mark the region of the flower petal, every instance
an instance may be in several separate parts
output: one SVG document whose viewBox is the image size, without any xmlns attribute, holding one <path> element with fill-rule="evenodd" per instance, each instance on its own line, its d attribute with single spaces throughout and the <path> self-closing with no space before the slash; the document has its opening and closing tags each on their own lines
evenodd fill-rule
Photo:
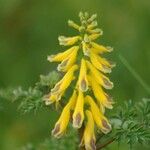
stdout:
<svg viewBox="0 0 150 150">
<path fill-rule="evenodd" d="M 86 61 L 87 67 L 89 68 L 92 75 L 98 83 L 104 87 L 104 88 L 108 89 L 112 89 L 113 87 L 113 83 L 108 79 L 110 78 L 108 78 L 100 72 L 88 61 Z"/>
<path fill-rule="evenodd" d="M 94 42 L 91 42 L 92 49 L 91 47 L 91 49 L 97 54 L 101 54 L 105 52 L 109 52 L 113 51 L 113 48 L 111 47 L 106 47 L 102 45 L 100 45 Z"/>
<path fill-rule="evenodd" d="M 70 105 L 67 104 L 64 108 L 59 119 L 56 123 L 54 129 L 52 131 L 52 135 L 57 138 L 60 138 L 64 133 L 68 125 L 70 118 Z"/>
<path fill-rule="evenodd" d="M 75 65 L 73 66 L 72 66 L 61 80 L 57 83 L 53 89 L 51 89 L 51 92 L 54 93 L 58 93 L 62 91 L 65 91 L 68 87 L 74 78 L 74 74 L 73 76 L 74 72 L 79 68 L 77 67 L 79 66 Z"/>
<path fill-rule="evenodd" d="M 74 44 L 79 41 L 77 40 L 80 40 L 82 38 L 79 36 L 67 37 L 63 36 L 59 36 L 58 38 L 59 42 L 60 45 L 69 46 Z"/>
<path fill-rule="evenodd" d="M 79 90 L 79 94 L 77 100 L 75 108 L 73 115 L 73 127 L 76 128 L 80 128 L 82 125 L 84 118 L 84 114 L 83 110 L 84 104 L 84 97 L 82 91 Z"/>
<path fill-rule="evenodd" d="M 95 34 L 91 34 L 89 37 L 89 38 L 91 41 L 95 40 L 100 36 L 102 35 L 99 33 L 93 33 Z"/>
<path fill-rule="evenodd" d="M 62 71 L 65 72 L 69 70 L 67 69 L 70 69 L 75 62 L 76 60 L 77 54 L 79 47 L 78 47 L 74 48 L 74 49 L 70 55 L 65 59 L 61 62 L 62 63 L 58 65 L 57 69 L 58 71 Z"/>
<path fill-rule="evenodd" d="M 111 126 L 107 119 L 102 113 L 94 101 L 91 97 L 92 96 L 86 96 L 85 98 L 85 102 L 90 105 L 91 110 L 93 117 L 94 120 L 96 124 L 100 129 L 102 132 L 106 134 L 111 131 Z"/>
<path fill-rule="evenodd" d="M 91 111 L 87 110 L 86 109 L 86 113 L 85 111 L 87 118 L 87 122 L 85 126 L 83 138 L 85 147 L 86 150 L 96 150 L 96 145 L 95 144 L 96 142 L 94 130 L 94 122 L 93 117 Z"/>
<path fill-rule="evenodd" d="M 112 109 L 113 108 L 112 104 L 113 104 L 112 98 L 108 96 L 98 84 L 92 76 L 88 76 L 88 79 L 91 85 L 93 93 L 94 93 L 94 95 L 99 103 L 101 105 L 105 106 L 107 108 Z"/>
<path fill-rule="evenodd" d="M 58 62 L 62 61 L 68 57 L 74 50 L 79 49 L 79 46 L 74 46 L 65 51 L 57 54 L 56 55 L 52 55 L 48 56 L 47 60 L 51 62 Z"/>
<path fill-rule="evenodd" d="M 107 61 L 103 61 L 103 59 L 102 59 L 97 55 L 92 52 L 90 54 L 90 59 L 92 63 L 95 67 L 96 68 L 101 71 L 105 73 L 110 73 L 111 71 L 111 67 L 112 66 L 108 65 L 109 64 L 105 62 Z"/>
<path fill-rule="evenodd" d="M 86 63 L 84 59 L 83 60 L 82 58 L 81 63 L 80 71 L 78 85 L 79 83 L 79 89 L 83 92 L 87 91 L 88 89 L 88 84 L 87 75 L 86 77 L 87 72 Z"/>
</svg>

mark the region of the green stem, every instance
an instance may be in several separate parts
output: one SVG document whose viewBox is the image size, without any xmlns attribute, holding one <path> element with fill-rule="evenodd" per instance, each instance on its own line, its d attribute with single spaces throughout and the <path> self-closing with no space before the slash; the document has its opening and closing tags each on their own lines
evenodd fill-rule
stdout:
<svg viewBox="0 0 150 150">
<path fill-rule="evenodd" d="M 96 141 L 96 145 L 98 143 L 100 139 L 105 135 L 103 134 L 99 135 L 96 139 L 98 139 Z"/>
<path fill-rule="evenodd" d="M 112 138 L 112 139 L 108 141 L 104 144 L 103 145 L 99 145 L 97 146 L 97 150 L 101 150 L 103 148 L 107 147 L 107 146 L 115 141 L 115 138 Z"/>
</svg>

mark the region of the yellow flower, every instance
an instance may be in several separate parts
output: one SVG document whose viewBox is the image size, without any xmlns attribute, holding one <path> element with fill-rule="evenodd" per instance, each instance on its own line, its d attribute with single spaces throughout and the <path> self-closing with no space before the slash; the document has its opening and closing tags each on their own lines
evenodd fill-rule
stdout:
<svg viewBox="0 0 150 150">
<path fill-rule="evenodd" d="M 76 46 L 70 55 L 65 59 L 61 62 L 62 63 L 58 65 L 57 70 L 59 71 L 63 71 L 64 72 L 68 71 L 69 68 L 70 70 L 70 66 L 71 68 L 74 63 L 75 63 L 77 54 L 79 48 L 80 47 Z"/>
<path fill-rule="evenodd" d="M 102 45 L 100 45 L 94 42 L 91 42 L 91 44 L 92 48 L 91 48 L 93 52 L 97 54 L 101 54 L 105 52 L 109 52 L 113 51 L 113 48 L 111 47 L 105 47 Z"/>
<path fill-rule="evenodd" d="M 79 68 L 77 67 L 79 66 L 75 65 L 73 66 L 72 66 L 61 80 L 57 83 L 53 89 L 51 89 L 51 92 L 54 93 L 59 93 L 66 90 L 70 84 L 71 82 L 74 78 L 74 72 Z"/>
<path fill-rule="evenodd" d="M 82 91 L 79 90 L 78 92 L 78 96 L 75 108 L 73 115 L 73 124 L 74 128 L 80 128 L 82 125 L 84 118 L 84 109 L 83 111 L 84 103 L 84 97 Z"/>
<path fill-rule="evenodd" d="M 81 27 L 74 22 L 75 21 L 69 20 L 68 23 L 69 26 L 74 28 L 75 29 L 79 31 L 80 28 Z"/>
<path fill-rule="evenodd" d="M 90 54 L 90 59 L 95 68 L 96 68 L 101 71 L 105 73 L 110 73 L 111 71 L 111 67 L 112 66 L 108 65 L 110 63 L 106 63 L 104 60 L 103 62 L 101 58 L 100 60 L 100 57 L 94 53 L 92 51 Z"/>
<path fill-rule="evenodd" d="M 45 104 L 48 105 L 49 105 L 55 102 L 58 102 L 61 98 L 65 91 L 68 87 L 74 78 L 74 71 L 76 71 L 78 67 L 79 66 L 76 65 L 72 66 L 68 72 L 67 72 L 63 78 L 64 79 L 62 79 L 57 83 L 53 89 L 51 89 L 51 92 L 45 96 L 44 95 Z"/>
<path fill-rule="evenodd" d="M 63 52 L 59 53 L 55 55 L 52 55 L 48 56 L 47 60 L 51 62 L 58 62 L 62 61 L 68 57 L 71 53 L 77 49 L 79 49 L 79 46 L 74 46 L 70 48 Z"/>
<path fill-rule="evenodd" d="M 59 119 L 55 125 L 54 129 L 52 131 L 52 135 L 58 138 L 60 138 L 64 133 L 66 129 L 70 119 L 70 106 L 68 105 L 67 104 L 65 108 L 64 106 L 64 108 Z"/>
<path fill-rule="evenodd" d="M 108 78 L 100 72 L 88 61 L 86 61 L 86 63 L 88 67 L 90 70 L 91 74 L 99 84 L 103 86 L 104 88 L 108 89 L 112 89 L 113 87 L 113 83 L 108 79 L 110 78 Z"/>
<path fill-rule="evenodd" d="M 91 110 L 93 117 L 94 120 L 96 124 L 102 132 L 106 134 L 107 133 L 111 131 L 111 126 L 108 121 L 107 119 L 102 113 L 94 101 L 90 96 L 86 96 L 85 98 L 85 102 L 90 105 Z"/>
<path fill-rule="evenodd" d="M 96 140 L 94 130 L 94 122 L 92 114 L 89 110 L 85 110 L 87 111 L 85 112 L 87 117 L 87 122 L 85 126 L 83 137 L 82 142 L 81 140 L 81 145 L 85 145 L 85 149 L 88 150 L 96 150 L 96 146 L 95 144 Z"/>
<path fill-rule="evenodd" d="M 87 29 L 87 32 L 91 34 L 98 34 L 98 32 L 101 36 L 103 33 L 103 31 L 101 29 L 97 28 L 95 29 Z"/>
<path fill-rule="evenodd" d="M 88 78 L 89 81 L 92 88 L 92 90 L 96 98 L 100 105 L 102 105 L 107 108 L 112 109 L 113 108 L 112 104 L 113 104 L 112 98 L 105 93 L 102 88 L 101 88 L 93 77 L 89 75 Z"/>
<path fill-rule="evenodd" d="M 68 103 L 64 108 L 59 119 L 56 123 L 54 129 L 52 131 L 52 135 L 58 138 L 60 138 L 64 133 L 65 132 L 69 122 L 70 118 L 70 112 L 73 108 L 74 110 L 74 108 L 76 101 L 77 95 L 75 89 L 71 97 L 72 98 L 70 98 Z"/>
<path fill-rule="evenodd" d="M 49 105 L 60 100 L 63 93 L 64 92 L 58 93 L 54 93 L 54 94 L 50 92 L 49 94 L 45 95 L 43 99 L 44 99 L 46 105 Z"/>
<path fill-rule="evenodd" d="M 59 42 L 60 45 L 69 46 L 74 44 L 80 40 L 82 38 L 79 36 L 67 37 L 63 36 L 59 36 L 58 38 Z"/>
<path fill-rule="evenodd" d="M 88 86 L 87 75 L 86 77 L 87 72 L 86 63 L 84 59 L 81 60 L 81 64 L 79 78 L 78 82 L 79 88 L 82 92 L 84 92 L 88 90 Z"/>
<path fill-rule="evenodd" d="M 95 34 L 91 34 L 89 37 L 90 40 L 92 41 L 97 39 L 101 34 L 99 33 L 93 33 Z"/>
<path fill-rule="evenodd" d="M 91 23 L 87 26 L 87 30 L 90 30 L 94 28 L 98 25 L 97 22 L 98 21 L 91 21 Z"/>
</svg>

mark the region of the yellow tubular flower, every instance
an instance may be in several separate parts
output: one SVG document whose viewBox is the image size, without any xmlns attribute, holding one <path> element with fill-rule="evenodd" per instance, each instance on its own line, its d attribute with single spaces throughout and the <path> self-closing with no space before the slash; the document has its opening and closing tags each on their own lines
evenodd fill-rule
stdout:
<svg viewBox="0 0 150 150">
<path fill-rule="evenodd" d="M 98 59 L 98 60 L 103 66 L 107 68 L 108 66 L 108 68 L 112 68 L 115 67 L 116 64 L 113 62 L 109 61 L 106 59 L 99 56 Z"/>
<path fill-rule="evenodd" d="M 75 23 L 74 21 L 70 20 L 69 19 L 68 24 L 69 26 L 74 28 L 75 29 L 79 31 L 80 26 Z"/>
<path fill-rule="evenodd" d="M 110 66 L 106 65 L 105 62 L 101 61 L 103 60 L 100 61 L 99 56 L 95 54 L 92 52 L 90 54 L 90 59 L 92 63 L 95 67 L 96 68 L 101 71 L 105 73 L 110 73 L 111 71 L 111 70 Z"/>
<path fill-rule="evenodd" d="M 84 118 L 84 109 L 83 111 L 84 103 L 84 97 L 82 91 L 79 90 L 78 95 L 78 96 L 75 108 L 73 115 L 73 124 L 74 128 L 80 128 L 82 125 Z"/>
<path fill-rule="evenodd" d="M 75 65 L 71 67 L 68 71 L 63 78 L 64 79 L 62 79 L 57 83 L 53 89 L 51 89 L 51 92 L 54 93 L 59 93 L 67 89 L 71 82 L 74 78 L 74 72 L 79 68 L 77 67 L 79 66 Z"/>
<path fill-rule="evenodd" d="M 94 42 L 91 42 L 91 44 L 93 52 L 95 52 L 97 54 L 101 54 L 105 52 L 112 52 L 113 50 L 113 48 L 111 47 L 105 47 L 102 45 L 100 45 Z"/>
<path fill-rule="evenodd" d="M 62 91 L 58 93 L 54 93 L 50 92 L 49 94 L 45 95 L 43 99 L 44 99 L 46 105 L 49 105 L 55 102 L 58 102 L 61 98 L 62 94 L 63 96 L 64 91 Z"/>
<path fill-rule="evenodd" d="M 72 98 L 70 98 L 68 103 L 64 108 L 59 119 L 55 125 L 54 129 L 52 131 L 52 135 L 58 138 L 60 138 L 64 133 L 66 129 L 70 119 L 70 112 L 73 108 L 74 109 L 76 102 L 77 94 L 75 90 L 74 91 L 71 97 Z"/>
<path fill-rule="evenodd" d="M 84 92 L 88 90 L 88 83 L 86 73 L 87 75 L 86 63 L 84 59 L 81 60 L 81 64 L 79 78 L 78 82 L 79 88 L 82 92 Z"/>
<path fill-rule="evenodd" d="M 104 75 L 100 72 L 88 61 L 86 61 L 86 63 L 88 67 L 89 68 L 92 75 L 98 83 L 104 87 L 104 88 L 108 89 L 112 89 L 113 87 L 113 83 Z"/>
<path fill-rule="evenodd" d="M 102 105 L 106 107 L 107 108 L 112 109 L 113 108 L 112 104 L 113 104 L 112 98 L 108 96 L 98 84 L 95 79 L 94 80 L 92 76 L 88 76 L 88 79 L 91 85 L 92 89 L 93 92 L 96 98 L 100 105 Z"/>
<path fill-rule="evenodd" d="M 97 22 L 98 21 L 92 21 L 92 23 L 87 26 L 87 30 L 90 30 L 94 28 L 98 25 Z"/>
<path fill-rule="evenodd" d="M 52 135 L 58 138 L 60 138 L 64 133 L 68 125 L 70 118 L 70 105 L 66 105 L 63 110 L 59 119 L 56 123 L 54 129 L 52 131 Z"/>
<path fill-rule="evenodd" d="M 74 50 L 79 49 L 79 46 L 74 46 L 65 51 L 57 54 L 56 55 L 52 55 L 48 56 L 47 60 L 51 62 L 58 62 L 62 61 L 68 57 Z"/>
<path fill-rule="evenodd" d="M 103 33 L 103 31 L 101 29 L 97 28 L 92 30 L 88 29 L 87 28 L 87 32 L 91 34 L 97 34 L 95 33 L 99 34 L 98 33 L 102 35 Z"/>
<path fill-rule="evenodd" d="M 59 42 L 60 45 L 69 46 L 73 45 L 74 44 L 80 40 L 82 38 L 80 36 L 68 37 L 63 36 L 59 36 L 58 38 Z"/>
<path fill-rule="evenodd" d="M 91 34 L 89 37 L 90 40 L 92 41 L 97 39 L 101 34 L 99 33 L 94 33 L 96 34 Z"/>
<path fill-rule="evenodd" d="M 46 105 L 49 105 L 53 103 L 57 100 L 57 95 L 53 95 L 50 93 L 46 95 L 45 95 L 43 99 L 44 99 Z"/>
<path fill-rule="evenodd" d="M 88 150 L 96 150 L 96 146 L 95 144 L 96 142 L 94 130 L 94 122 L 92 114 L 89 110 L 86 110 L 85 115 L 86 113 L 87 118 L 87 122 L 85 126 L 83 137 L 81 145 L 83 143 L 84 146 L 85 144 L 85 149 Z"/>
<path fill-rule="evenodd" d="M 61 62 L 62 63 L 58 65 L 57 70 L 59 71 L 63 71 L 64 72 L 68 71 L 69 68 L 70 70 L 70 66 L 71 68 L 74 63 L 75 63 L 77 54 L 79 47 L 76 47 L 68 57 Z"/>
<path fill-rule="evenodd" d="M 111 131 L 111 126 L 107 119 L 102 113 L 94 101 L 90 96 L 86 96 L 85 99 L 85 103 L 89 104 L 90 106 L 93 117 L 94 120 L 96 124 L 102 132 L 106 134 Z"/>
</svg>

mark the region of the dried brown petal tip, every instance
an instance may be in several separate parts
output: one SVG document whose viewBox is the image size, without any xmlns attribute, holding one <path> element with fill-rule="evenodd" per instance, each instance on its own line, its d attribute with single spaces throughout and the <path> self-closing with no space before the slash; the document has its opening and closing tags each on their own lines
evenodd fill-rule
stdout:
<svg viewBox="0 0 150 150">
<path fill-rule="evenodd" d="M 80 128 L 82 124 L 81 121 L 81 115 L 82 114 L 78 113 L 75 118 L 74 124 L 73 122 L 75 128 Z"/>
<path fill-rule="evenodd" d="M 105 73 L 111 73 L 111 68 L 103 64 L 102 65 L 102 66 L 104 70 Z"/>
<path fill-rule="evenodd" d="M 116 63 L 112 61 L 109 61 L 109 63 L 112 68 L 116 66 Z"/>
<path fill-rule="evenodd" d="M 109 52 L 112 52 L 113 51 L 113 47 L 108 46 L 106 47 Z"/>
<path fill-rule="evenodd" d="M 88 86 L 86 80 L 84 78 L 81 82 L 81 90 L 85 92 L 86 91 L 88 90 Z"/>
<path fill-rule="evenodd" d="M 103 119 L 102 122 L 102 124 L 105 129 L 104 128 L 105 133 L 107 133 L 111 131 L 111 126 L 107 121 Z"/>
<path fill-rule="evenodd" d="M 113 83 L 108 80 L 109 79 L 103 78 L 103 83 L 104 81 L 105 88 L 110 89 L 114 88 L 113 87 Z"/>
<path fill-rule="evenodd" d="M 54 137 L 58 137 L 58 136 L 60 129 L 60 124 L 56 124 L 55 128 L 52 130 L 52 134 Z"/>
</svg>

